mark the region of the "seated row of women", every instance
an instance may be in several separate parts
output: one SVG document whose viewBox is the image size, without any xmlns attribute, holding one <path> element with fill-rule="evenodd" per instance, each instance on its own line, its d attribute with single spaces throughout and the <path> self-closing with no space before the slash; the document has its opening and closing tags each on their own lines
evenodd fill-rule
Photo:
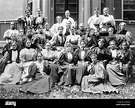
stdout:
<svg viewBox="0 0 135 108">
<path fill-rule="evenodd" d="M 61 51 L 56 50 L 52 50 L 52 46 L 60 46 L 58 45 L 53 45 L 57 43 L 56 38 L 54 38 L 50 41 L 46 43 L 45 47 L 40 50 L 36 50 L 36 48 L 33 48 L 32 45 L 33 40 L 26 38 L 24 42 L 26 46 L 21 49 L 16 41 L 11 42 L 11 49 L 6 51 L 0 61 L 0 66 L 1 72 L 0 80 L 0 84 L 20 84 L 22 88 L 22 91 L 27 92 L 29 91 L 35 93 L 42 93 L 50 91 L 52 87 L 56 84 L 60 86 L 62 85 L 66 86 L 81 85 L 81 91 L 88 92 L 96 93 L 107 92 L 117 92 L 117 89 L 113 86 L 117 86 L 125 84 L 129 77 L 130 73 L 132 70 L 132 52 L 129 46 L 129 41 L 126 40 L 118 41 L 111 37 L 97 39 L 97 45 L 95 46 L 88 47 L 89 42 L 87 42 L 88 38 L 80 38 L 79 45 L 72 42 L 73 36 L 70 39 L 69 37 L 65 39 L 69 40 L 63 46 Z M 74 45 L 78 45 L 78 47 L 74 48 Z M 119 44 L 116 42 L 121 42 Z"/>
</svg>

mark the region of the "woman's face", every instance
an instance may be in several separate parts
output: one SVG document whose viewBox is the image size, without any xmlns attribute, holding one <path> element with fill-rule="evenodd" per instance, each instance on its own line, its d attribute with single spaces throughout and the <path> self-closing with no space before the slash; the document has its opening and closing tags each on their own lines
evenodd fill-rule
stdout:
<svg viewBox="0 0 135 108">
<path fill-rule="evenodd" d="M 107 30 L 109 31 L 108 32 L 110 36 L 113 35 L 114 30 L 111 28 Z"/>
<path fill-rule="evenodd" d="M 26 14 L 26 16 L 30 16 L 30 11 L 27 11 Z"/>
<path fill-rule="evenodd" d="M 59 28 L 58 32 L 60 33 L 58 34 L 63 34 L 63 28 Z"/>
<path fill-rule="evenodd" d="M 95 30 L 94 33 L 97 37 L 99 35 L 99 31 L 97 30 Z"/>
<path fill-rule="evenodd" d="M 92 62 L 96 62 L 97 61 L 97 57 L 96 56 L 92 56 L 91 58 Z"/>
<path fill-rule="evenodd" d="M 73 28 L 70 29 L 72 35 L 73 34 L 75 33 L 75 29 Z"/>
<path fill-rule="evenodd" d="M 50 46 L 49 44 L 44 47 L 48 50 L 51 48 L 51 44 Z"/>
<path fill-rule="evenodd" d="M 17 49 L 17 44 L 15 43 L 12 44 L 12 48 L 13 50 Z"/>
<path fill-rule="evenodd" d="M 85 48 L 85 46 L 86 46 L 84 42 L 81 42 L 80 44 L 80 48 Z"/>
<path fill-rule="evenodd" d="M 62 22 L 62 18 L 61 17 L 57 17 L 57 19 L 56 19 L 58 23 L 61 23 Z"/>
<path fill-rule="evenodd" d="M 31 43 L 28 39 L 28 41 L 26 41 L 26 47 L 31 47 Z"/>
<path fill-rule="evenodd" d="M 125 25 L 121 25 L 120 28 L 121 30 L 125 29 Z"/>
<path fill-rule="evenodd" d="M 127 47 L 126 43 L 122 43 L 122 49 L 127 49 Z"/>
<path fill-rule="evenodd" d="M 98 44 L 99 48 L 102 48 L 104 46 L 104 42 L 103 41 L 99 41 Z"/>
<path fill-rule="evenodd" d="M 115 48 L 116 44 L 115 46 L 115 42 L 111 41 L 113 42 L 110 42 L 110 46 L 112 49 Z"/>
<path fill-rule="evenodd" d="M 96 9 L 94 10 L 94 14 L 98 15 L 99 11 L 100 10 Z"/>
<path fill-rule="evenodd" d="M 90 34 L 90 29 L 87 29 L 86 32 L 86 34 Z"/>
<path fill-rule="evenodd" d="M 104 8 L 103 11 L 104 15 L 107 15 L 109 12 L 110 11 L 106 8 Z"/>
<path fill-rule="evenodd" d="M 69 28 L 71 28 L 71 22 L 69 21 L 66 22 L 66 27 Z"/>
<path fill-rule="evenodd" d="M 71 51 L 72 47 L 71 49 L 71 46 L 66 46 L 66 51 Z"/>
<path fill-rule="evenodd" d="M 43 57 L 41 53 L 38 53 L 37 55 L 37 59 L 38 61 L 42 61 L 43 59 Z"/>
</svg>

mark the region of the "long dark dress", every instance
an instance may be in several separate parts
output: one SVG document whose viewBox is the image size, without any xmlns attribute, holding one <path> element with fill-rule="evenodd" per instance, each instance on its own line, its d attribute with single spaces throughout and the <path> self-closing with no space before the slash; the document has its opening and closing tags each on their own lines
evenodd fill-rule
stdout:
<svg viewBox="0 0 135 108">
<path fill-rule="evenodd" d="M 127 80 L 126 81 L 127 76 L 126 78 L 126 72 L 128 72 L 129 68 L 130 67 L 127 67 L 124 65 L 129 63 L 129 66 L 131 66 L 131 63 L 132 55 L 130 51 L 128 51 L 124 53 L 122 51 L 118 50 L 115 51 L 116 58 L 111 61 L 107 64 L 106 69 L 108 73 L 109 77 L 109 82 L 113 85 L 117 86 L 120 85 L 125 84 Z M 113 50 L 112 54 L 113 56 L 113 52 L 114 52 Z"/>
<path fill-rule="evenodd" d="M 75 71 L 77 67 L 74 65 L 76 64 L 75 61 L 74 53 L 72 52 L 68 52 L 64 51 L 66 52 L 62 52 L 62 54 L 61 54 L 59 59 L 58 62 L 60 67 L 63 71 L 63 73 L 60 79 L 59 85 L 63 85 L 61 84 L 68 85 L 73 85 L 75 82 Z"/>
<path fill-rule="evenodd" d="M 77 63 L 76 76 L 76 84 L 81 84 L 81 83 L 83 76 L 87 74 L 87 72 L 86 68 L 88 64 L 89 60 L 90 62 L 89 54 L 89 50 L 86 48 L 82 49 L 78 48 L 77 50 L 76 48 L 75 55 L 75 59 Z"/>
<path fill-rule="evenodd" d="M 95 47 L 95 49 L 94 47 L 92 51 L 96 54 L 97 54 L 97 60 L 105 62 L 104 63 L 105 66 L 109 61 L 111 59 L 108 53 L 108 50 L 107 49 L 103 47 L 104 48 Z"/>
<path fill-rule="evenodd" d="M 50 69 L 48 65 L 44 60 L 42 63 L 40 63 L 36 62 L 30 65 L 29 70 L 30 75 L 29 73 L 29 75 L 33 77 L 33 80 L 30 82 L 28 82 L 22 85 L 21 88 L 22 88 L 21 91 L 26 92 L 30 92 L 40 94 L 38 93 L 42 93 L 49 92 L 51 90 L 52 84 L 52 80 L 49 75 Z"/>
</svg>

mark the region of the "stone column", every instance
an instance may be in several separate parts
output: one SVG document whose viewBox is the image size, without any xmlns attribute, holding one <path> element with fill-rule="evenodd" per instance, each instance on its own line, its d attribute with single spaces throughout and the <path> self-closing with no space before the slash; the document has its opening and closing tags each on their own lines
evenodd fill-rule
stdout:
<svg viewBox="0 0 135 108">
<path fill-rule="evenodd" d="M 79 23 L 84 23 L 84 0 L 79 0 Z"/>
<path fill-rule="evenodd" d="M 36 12 L 39 7 L 40 9 L 40 0 L 33 0 L 33 12 L 32 12 L 34 17 L 35 15 L 36 17 Z"/>
<path fill-rule="evenodd" d="M 49 0 L 43 0 L 43 16 L 48 18 L 49 16 Z"/>
<path fill-rule="evenodd" d="M 91 16 L 90 13 L 91 8 L 90 7 L 90 0 L 84 0 L 84 23 L 85 27 L 88 27 L 88 23 L 87 23 L 90 16 Z"/>
</svg>

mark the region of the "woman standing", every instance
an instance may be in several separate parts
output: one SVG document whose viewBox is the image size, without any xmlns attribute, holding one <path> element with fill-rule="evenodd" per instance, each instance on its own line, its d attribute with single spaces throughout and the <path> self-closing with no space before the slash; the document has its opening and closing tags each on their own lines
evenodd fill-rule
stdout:
<svg viewBox="0 0 135 108">
<path fill-rule="evenodd" d="M 48 63 L 43 59 L 43 55 L 39 52 L 37 55 L 37 61 L 34 62 L 29 69 L 29 72 L 34 74 L 29 74 L 32 79 L 28 82 L 22 85 L 21 91 L 26 92 L 30 92 L 40 94 L 38 93 L 42 93 L 49 92 L 51 89 L 52 85 L 52 81 L 49 75 L 50 69 Z"/>
</svg>

